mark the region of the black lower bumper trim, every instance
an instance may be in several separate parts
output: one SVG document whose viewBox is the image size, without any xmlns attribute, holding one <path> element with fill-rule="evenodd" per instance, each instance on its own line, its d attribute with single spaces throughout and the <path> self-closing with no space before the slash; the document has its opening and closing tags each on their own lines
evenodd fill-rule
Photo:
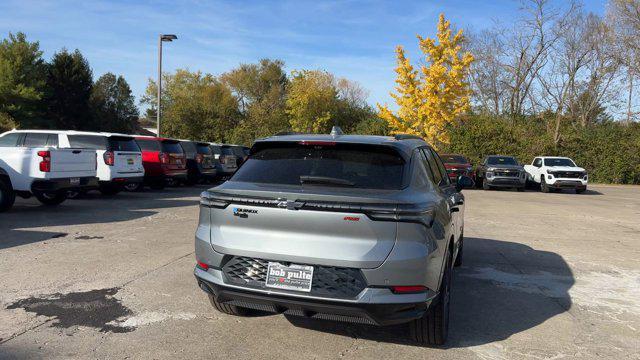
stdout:
<svg viewBox="0 0 640 360">
<path fill-rule="evenodd" d="M 383 326 L 394 325 L 408 322 L 422 317 L 431 303 L 380 304 L 350 303 L 309 299 L 302 299 L 276 295 L 269 295 L 222 286 L 211 283 L 196 276 L 199 287 L 203 290 L 217 297 L 218 301 L 232 305 L 269 312 L 310 318 Z"/>
<path fill-rule="evenodd" d="M 32 183 L 31 190 L 37 192 L 56 192 L 64 190 L 79 190 L 95 188 L 98 186 L 98 177 L 82 177 L 76 178 L 70 177 L 72 178 L 65 178 L 41 180 L 37 180 Z M 78 183 L 74 182 L 72 183 L 72 179 L 79 179 Z"/>
</svg>

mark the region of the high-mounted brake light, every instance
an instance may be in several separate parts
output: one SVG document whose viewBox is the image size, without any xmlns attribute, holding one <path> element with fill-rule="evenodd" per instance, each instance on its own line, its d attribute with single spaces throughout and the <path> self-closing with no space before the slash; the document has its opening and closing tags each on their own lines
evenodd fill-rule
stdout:
<svg viewBox="0 0 640 360">
<path fill-rule="evenodd" d="M 106 151 L 103 155 L 104 161 L 106 165 L 113 166 L 115 162 L 115 157 L 114 152 L 110 151 Z"/>
<path fill-rule="evenodd" d="M 424 286 L 418 286 L 420 285 L 416 286 L 393 286 L 391 287 L 391 291 L 396 294 L 404 294 L 419 293 L 424 292 L 428 289 Z"/>
<path fill-rule="evenodd" d="M 51 158 L 50 151 L 38 151 L 37 154 L 38 156 L 42 157 L 42 161 L 39 164 L 39 170 L 42 172 L 50 172 L 51 170 Z"/>
<path fill-rule="evenodd" d="M 303 140 L 298 142 L 299 145 L 314 146 L 335 146 L 336 144 L 336 142 L 330 141 L 307 141 Z"/>
</svg>

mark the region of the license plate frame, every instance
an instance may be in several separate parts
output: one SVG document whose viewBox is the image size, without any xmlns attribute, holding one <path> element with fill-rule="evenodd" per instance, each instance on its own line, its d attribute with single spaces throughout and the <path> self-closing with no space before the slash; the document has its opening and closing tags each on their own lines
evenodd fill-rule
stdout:
<svg viewBox="0 0 640 360">
<path fill-rule="evenodd" d="M 313 266 L 307 265 L 301 265 L 295 264 L 285 265 L 278 262 L 269 262 L 265 282 L 265 286 L 269 288 L 301 292 L 310 292 L 313 284 L 313 274 L 314 270 Z"/>
</svg>

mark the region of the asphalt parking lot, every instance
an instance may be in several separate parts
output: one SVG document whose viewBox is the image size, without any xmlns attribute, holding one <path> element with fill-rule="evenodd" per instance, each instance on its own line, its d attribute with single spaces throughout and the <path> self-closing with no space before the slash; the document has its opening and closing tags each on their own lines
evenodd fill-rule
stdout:
<svg viewBox="0 0 640 360">
<path fill-rule="evenodd" d="M 450 338 L 445 348 L 424 348 L 405 341 L 405 327 L 381 328 L 313 321 L 277 316 L 232 317 L 215 312 L 193 278 L 193 234 L 197 223 L 198 195 L 205 187 L 168 189 L 160 192 L 125 193 L 110 199 L 91 194 L 85 198 L 67 202 L 57 208 L 42 207 L 34 200 L 18 200 L 13 210 L 0 216 L 0 358 L 141 358 L 308 359 L 343 358 L 365 359 L 384 358 L 478 359 L 583 358 L 640 359 L 640 187 L 592 186 L 586 194 L 467 190 L 464 265 L 455 271 Z"/>
</svg>

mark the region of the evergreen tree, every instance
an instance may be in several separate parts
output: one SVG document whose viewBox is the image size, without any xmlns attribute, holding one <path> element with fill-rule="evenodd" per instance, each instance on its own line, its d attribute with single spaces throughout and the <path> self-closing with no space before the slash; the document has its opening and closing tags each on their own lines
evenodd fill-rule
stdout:
<svg viewBox="0 0 640 360">
<path fill-rule="evenodd" d="M 45 94 L 46 82 L 46 65 L 42 58 L 42 51 L 40 51 L 38 42 L 28 42 L 24 33 L 20 32 L 14 35 L 10 33 L 8 39 L 3 39 L 0 43 L 0 113 L 4 113 L 2 121 L 7 127 L 9 123 L 22 127 L 37 127 L 41 125 L 44 112 L 44 105 L 43 98 Z"/>
<path fill-rule="evenodd" d="M 90 99 L 91 111 L 93 119 L 93 130 L 100 131 L 129 133 L 135 129 L 135 123 L 138 117 L 138 110 L 135 104 L 135 100 L 130 88 L 124 77 L 120 76 L 116 77 L 113 73 L 106 73 L 99 78 L 93 86 Z"/>
<path fill-rule="evenodd" d="M 71 53 L 64 49 L 60 52 L 56 53 L 48 67 L 47 76 L 47 83 L 49 90 L 49 95 L 47 99 L 47 122 L 46 127 L 54 129 L 71 130 L 92 130 L 93 126 L 89 104 L 93 82 L 92 77 L 92 71 L 87 61 L 77 49 Z"/>
</svg>

